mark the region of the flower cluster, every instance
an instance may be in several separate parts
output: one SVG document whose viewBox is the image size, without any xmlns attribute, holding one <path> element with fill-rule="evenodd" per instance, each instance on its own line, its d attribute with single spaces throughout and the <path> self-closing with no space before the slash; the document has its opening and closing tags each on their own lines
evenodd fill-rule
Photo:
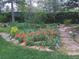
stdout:
<svg viewBox="0 0 79 59">
<path fill-rule="evenodd" d="M 16 26 L 12 26 L 14 27 L 11 27 L 10 34 L 14 36 L 18 31 L 18 28 Z"/>
<path fill-rule="evenodd" d="M 45 35 L 52 35 L 50 36 L 58 34 L 55 32 L 57 31 L 52 30 L 48 29 L 50 30 L 39 30 L 35 32 L 31 32 L 27 35 L 29 36 L 38 35 L 42 34 Z"/>
<path fill-rule="evenodd" d="M 24 42 L 26 37 L 26 34 L 24 33 L 22 34 L 16 34 L 15 37 L 19 42 Z"/>
<path fill-rule="evenodd" d="M 24 38 L 22 39 L 26 38 L 26 34 L 24 33 L 22 34 L 17 34 L 16 33 L 15 38 Z"/>
<path fill-rule="evenodd" d="M 27 40 L 40 41 L 44 41 L 49 39 L 47 38 L 51 38 L 51 39 L 55 37 L 57 33 L 53 30 L 49 29 L 48 30 L 44 29 L 40 30 L 34 32 L 31 32 L 27 34 Z"/>
</svg>

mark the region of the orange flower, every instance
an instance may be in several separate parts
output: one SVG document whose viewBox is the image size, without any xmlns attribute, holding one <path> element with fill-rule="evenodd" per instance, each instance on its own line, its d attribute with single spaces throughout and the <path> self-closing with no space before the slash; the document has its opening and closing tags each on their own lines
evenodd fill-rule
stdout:
<svg viewBox="0 0 79 59">
<path fill-rule="evenodd" d="M 26 36 L 26 34 L 24 32 L 22 35 L 21 33 L 21 38 L 25 38 Z"/>
<path fill-rule="evenodd" d="M 51 30 L 48 30 L 48 32 L 51 32 Z"/>
<path fill-rule="evenodd" d="M 35 34 L 35 32 L 31 32 L 30 34 L 29 32 L 29 36 L 31 36 Z"/>
<path fill-rule="evenodd" d="M 48 32 L 43 32 L 44 35 L 48 34 L 46 33 Z"/>
<path fill-rule="evenodd" d="M 16 34 L 15 37 L 16 38 L 20 37 L 20 34 Z"/>
<path fill-rule="evenodd" d="M 40 35 L 40 32 L 36 32 L 36 35 Z"/>
</svg>

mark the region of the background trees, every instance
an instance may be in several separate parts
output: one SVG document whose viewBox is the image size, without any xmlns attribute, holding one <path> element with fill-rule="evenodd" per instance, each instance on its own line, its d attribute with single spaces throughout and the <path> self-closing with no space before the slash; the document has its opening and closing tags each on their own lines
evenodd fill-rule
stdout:
<svg viewBox="0 0 79 59">
<path fill-rule="evenodd" d="M 42 22 L 40 23 L 44 22 L 42 21 L 47 22 L 45 21 L 49 19 L 49 23 L 51 21 L 55 21 L 58 13 L 62 12 L 66 13 L 64 12 L 78 12 L 79 10 L 79 6 L 78 2 L 77 2 L 74 0 L 75 1 L 65 0 L 0 0 L 0 7 L 1 5 L 0 9 L 2 13 L 4 11 L 2 10 L 7 11 L 7 13 L 11 14 L 12 15 L 8 18 L 10 18 L 12 22 L 15 22 L 15 18 L 17 20 L 18 19 L 19 21 L 19 19 L 24 21 L 27 22 L 37 23 Z M 9 6 L 6 6 L 5 10 L 4 8 L 7 2 L 8 4 L 9 2 Z M 19 17 L 15 17 L 14 19 L 14 16 L 18 16 Z M 17 15 L 22 15 L 20 16 Z M 16 12 L 15 10 L 16 8 Z M 74 10 L 76 11 L 73 11 Z"/>
</svg>

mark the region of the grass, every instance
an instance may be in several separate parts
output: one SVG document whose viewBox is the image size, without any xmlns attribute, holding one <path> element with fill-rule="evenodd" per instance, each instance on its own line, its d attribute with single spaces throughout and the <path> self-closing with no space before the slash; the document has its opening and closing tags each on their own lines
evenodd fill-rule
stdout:
<svg viewBox="0 0 79 59">
<path fill-rule="evenodd" d="M 20 46 L 15 46 L 12 44 L 8 42 L 7 42 L 1 38 L 0 39 L 0 59 L 79 59 L 79 56 L 72 56 L 62 55 L 61 53 L 57 52 L 44 52 L 31 49 L 19 47 Z"/>
<path fill-rule="evenodd" d="M 10 31 L 10 27 L 0 27 L 0 32 L 9 32 Z"/>
</svg>

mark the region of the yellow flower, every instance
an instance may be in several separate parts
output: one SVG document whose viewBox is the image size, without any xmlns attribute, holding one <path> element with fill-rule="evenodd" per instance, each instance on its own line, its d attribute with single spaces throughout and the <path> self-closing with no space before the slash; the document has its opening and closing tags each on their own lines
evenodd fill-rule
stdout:
<svg viewBox="0 0 79 59">
<path fill-rule="evenodd" d="M 15 26 L 13 27 L 11 27 L 10 33 L 13 34 L 17 32 L 18 30 L 19 29 Z"/>
</svg>

